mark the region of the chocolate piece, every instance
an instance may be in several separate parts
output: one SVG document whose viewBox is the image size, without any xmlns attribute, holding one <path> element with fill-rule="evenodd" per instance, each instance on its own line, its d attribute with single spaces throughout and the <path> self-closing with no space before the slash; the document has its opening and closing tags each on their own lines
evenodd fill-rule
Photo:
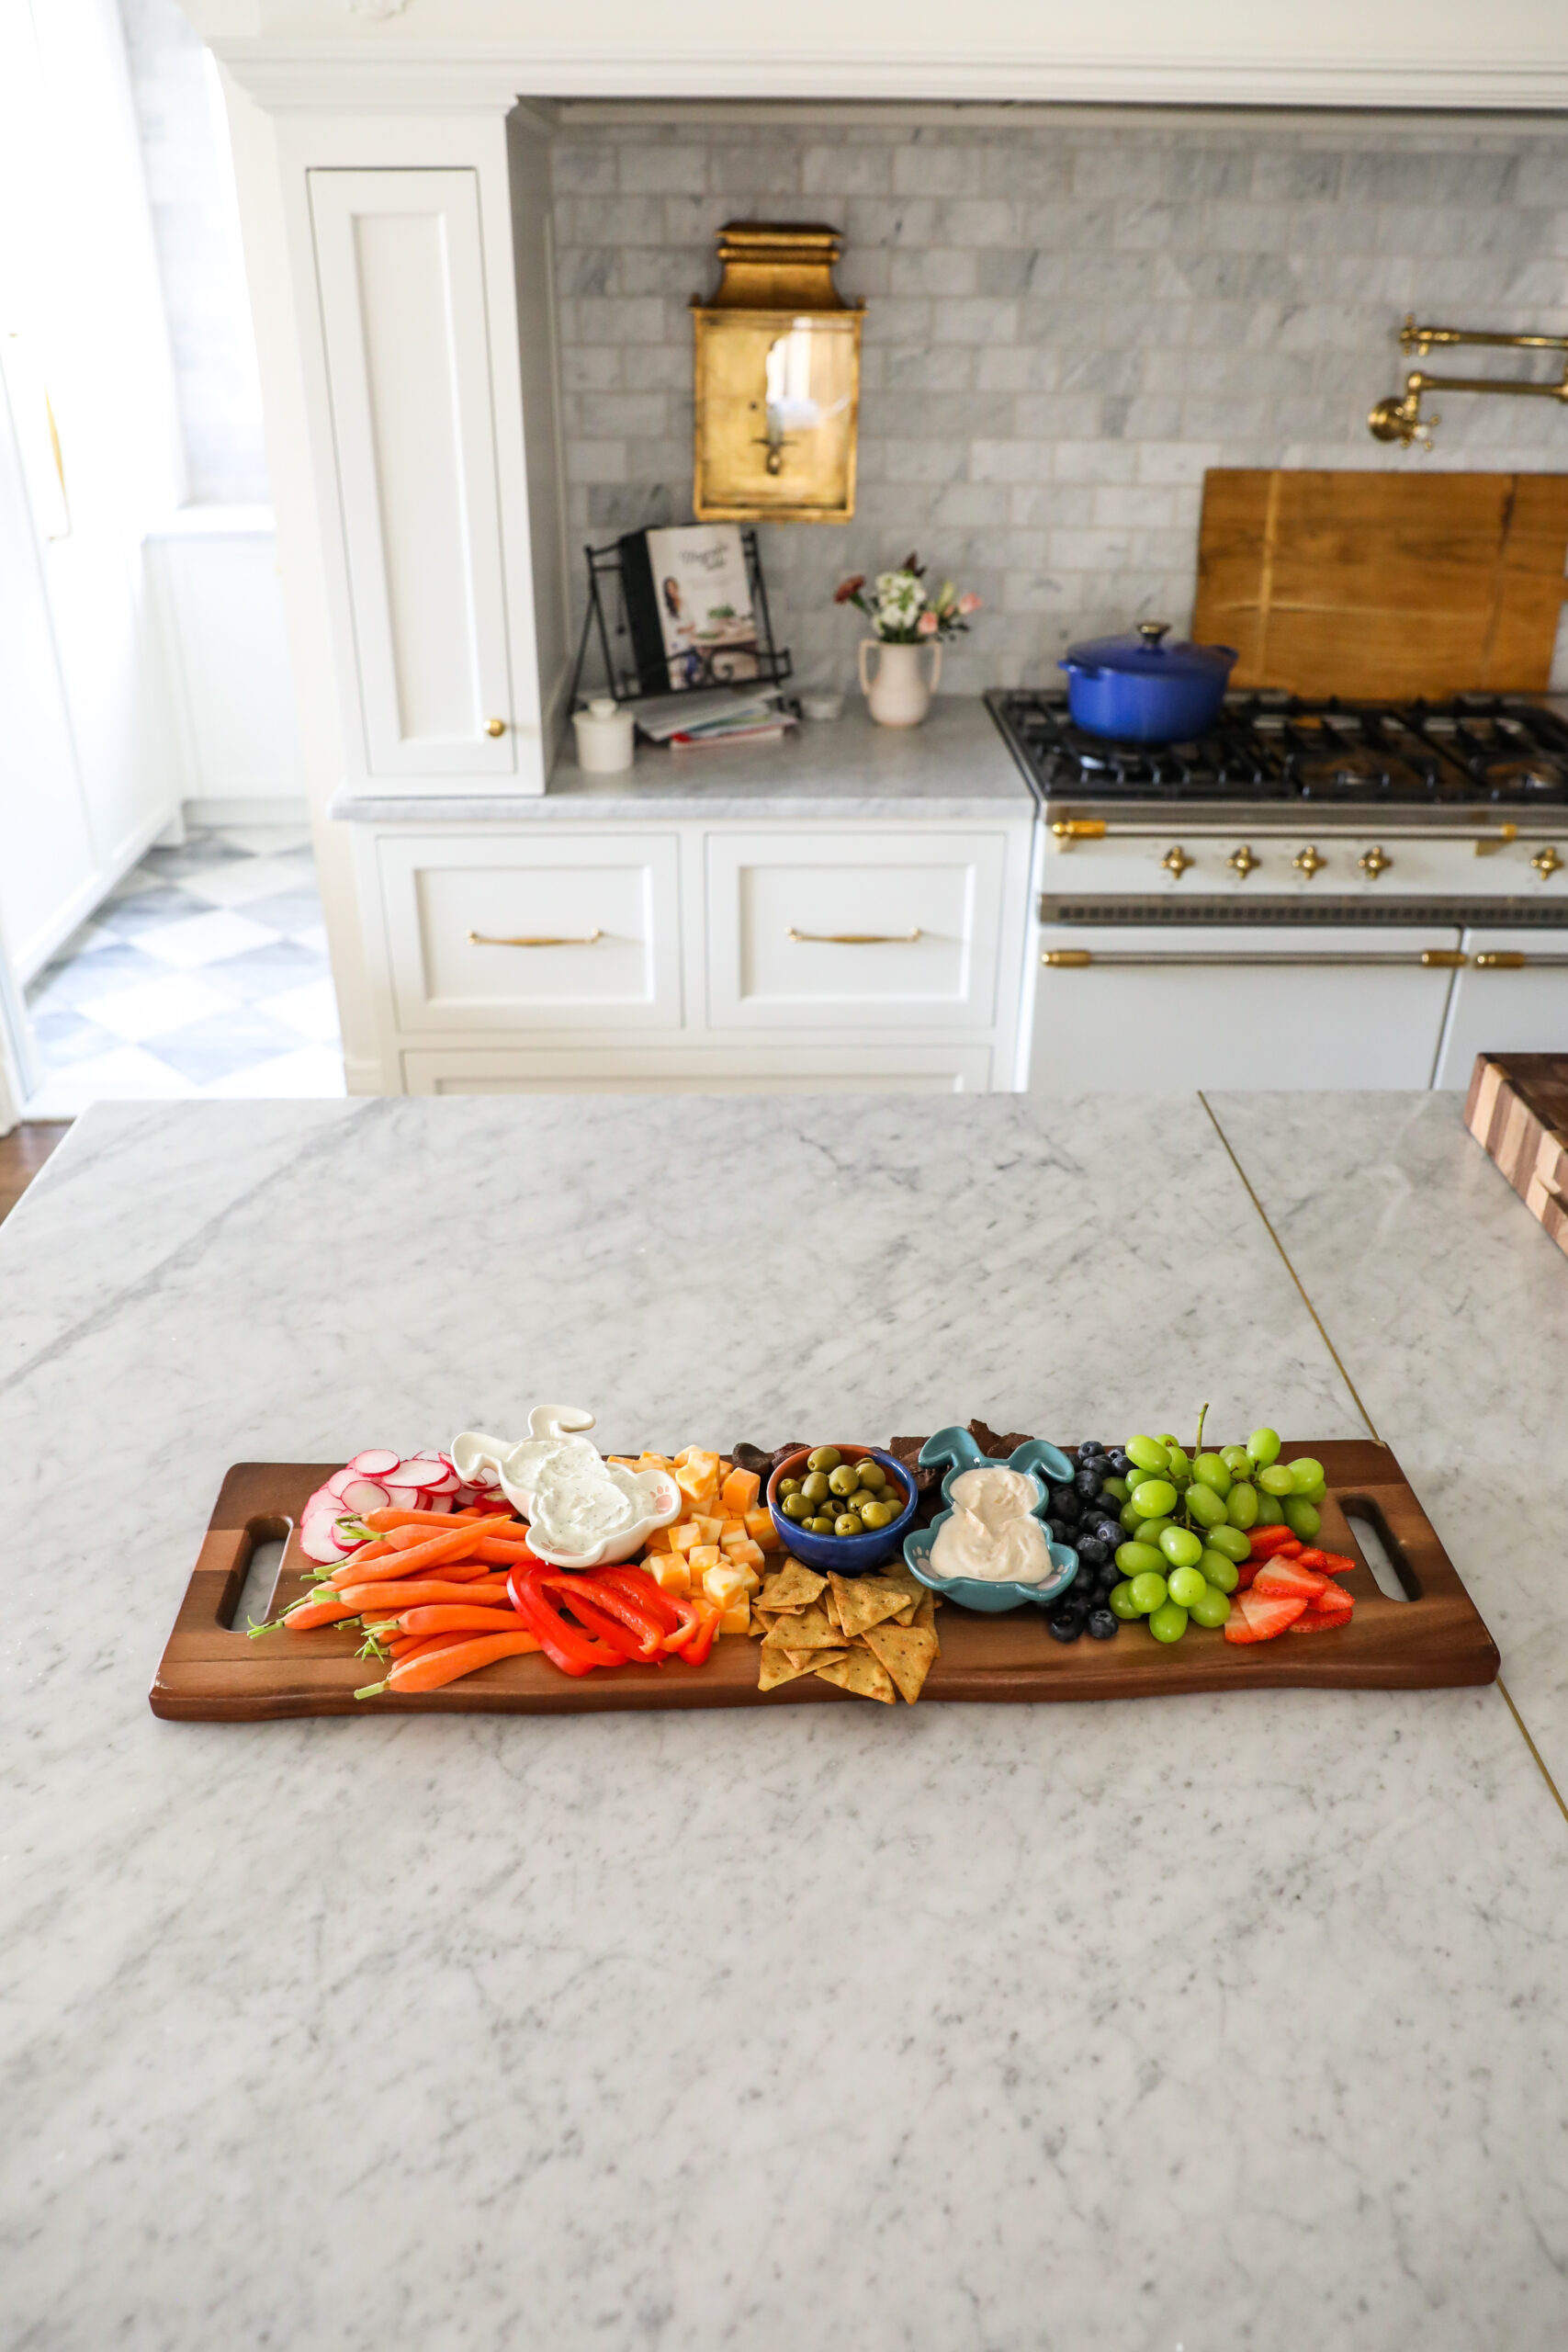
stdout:
<svg viewBox="0 0 1568 2352">
<path fill-rule="evenodd" d="M 919 1494 L 923 1495 L 933 1487 L 939 1485 L 942 1471 L 937 1466 L 921 1466 L 918 1459 L 926 1441 L 925 1437 L 895 1437 L 890 1439 L 885 1450 L 893 1455 L 909 1475 Z"/>
<path fill-rule="evenodd" d="M 770 1460 L 772 1467 L 775 1467 L 784 1460 L 792 1454 L 808 1450 L 805 1441 L 791 1441 L 774 1449 Z"/>
<path fill-rule="evenodd" d="M 736 1466 L 755 1475 L 765 1483 L 773 1468 L 774 1458 L 773 1453 L 743 1442 L 733 1447 L 730 1458 Z"/>
</svg>

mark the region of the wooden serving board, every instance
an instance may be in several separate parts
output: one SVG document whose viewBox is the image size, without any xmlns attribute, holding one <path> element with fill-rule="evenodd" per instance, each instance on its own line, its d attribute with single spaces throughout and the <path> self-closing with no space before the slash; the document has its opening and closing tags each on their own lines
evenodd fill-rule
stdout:
<svg viewBox="0 0 1568 2352">
<path fill-rule="evenodd" d="M 1342 1581 L 1357 1599 L 1353 1623 L 1332 1633 L 1243 1646 L 1193 1626 L 1175 1646 L 1157 1645 L 1141 1625 L 1125 1626 L 1113 1642 L 1056 1643 L 1035 1608 L 987 1617 L 948 1605 L 937 1611 L 942 1650 L 919 1701 L 1037 1702 L 1281 1687 L 1404 1689 L 1485 1684 L 1498 1674 L 1498 1652 L 1399 1466 L 1386 1448 L 1368 1441 L 1286 1445 L 1283 1458 L 1309 1453 L 1323 1462 L 1330 1488 L 1321 1541 L 1359 1563 Z M 359 1638 L 331 1628 L 297 1635 L 279 1631 L 255 1640 L 229 1628 L 254 1543 L 288 1534 L 269 1619 L 309 1587 L 292 1523 L 308 1496 L 340 1465 L 242 1464 L 228 1473 L 150 1694 L 153 1713 L 167 1719 L 228 1721 L 379 1712 L 565 1713 L 622 1710 L 841 1703 L 852 1696 L 813 1676 L 760 1693 L 756 1639 L 721 1639 L 705 1667 L 629 1668 L 569 1679 L 538 1656 L 509 1658 L 436 1692 L 356 1702 L 353 1692 L 378 1671 L 355 1655 Z M 1412 1598 L 1400 1603 L 1382 1596 L 1345 1521 L 1347 1508 L 1376 1527 Z"/>
<path fill-rule="evenodd" d="M 1467 1126 L 1550 1237 L 1568 1253 L 1568 1054 L 1478 1055 L 1464 1114 Z"/>
<path fill-rule="evenodd" d="M 1568 474 L 1538 474 L 1219 469 L 1205 475 L 1193 637 L 1237 649 L 1232 688 L 1269 687 L 1314 696 L 1440 698 L 1465 692 L 1546 691 L 1564 590 L 1564 558 L 1568 548 Z"/>
</svg>

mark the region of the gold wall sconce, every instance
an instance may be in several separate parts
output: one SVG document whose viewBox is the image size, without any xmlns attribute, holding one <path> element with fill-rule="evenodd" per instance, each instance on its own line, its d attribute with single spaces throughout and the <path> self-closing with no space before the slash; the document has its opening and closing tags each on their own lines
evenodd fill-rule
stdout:
<svg viewBox="0 0 1568 2352">
<path fill-rule="evenodd" d="M 1421 395 L 1432 390 L 1553 399 L 1568 406 L 1568 358 L 1561 380 L 1546 383 L 1511 379 L 1435 376 L 1418 368 L 1407 374 L 1403 396 L 1387 396 L 1376 402 L 1369 414 L 1369 429 L 1376 438 L 1407 447 L 1416 441 L 1430 453 L 1432 429 L 1441 423 L 1440 414 L 1420 414 Z M 1481 332 L 1416 324 L 1413 314 L 1408 314 L 1399 340 L 1404 355 L 1425 361 L 1435 347 L 1461 345 L 1568 352 L 1568 337 Z"/>
<path fill-rule="evenodd" d="M 698 520 L 845 522 L 853 515 L 863 305 L 844 302 L 831 275 L 843 249 L 840 232 L 821 225 L 730 223 L 718 233 L 721 284 L 710 302 L 693 297 L 695 372 L 694 512 Z"/>
</svg>

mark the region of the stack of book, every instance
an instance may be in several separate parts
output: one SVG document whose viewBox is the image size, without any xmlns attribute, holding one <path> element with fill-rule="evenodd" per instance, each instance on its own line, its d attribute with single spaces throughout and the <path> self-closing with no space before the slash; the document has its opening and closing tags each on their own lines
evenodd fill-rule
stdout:
<svg viewBox="0 0 1568 2352">
<path fill-rule="evenodd" d="M 779 707 L 778 688 L 767 687 L 746 692 L 724 688 L 689 691 L 645 698 L 628 706 L 640 731 L 652 741 L 667 744 L 676 753 L 714 745 L 781 740 L 796 723 L 793 715 Z"/>
</svg>

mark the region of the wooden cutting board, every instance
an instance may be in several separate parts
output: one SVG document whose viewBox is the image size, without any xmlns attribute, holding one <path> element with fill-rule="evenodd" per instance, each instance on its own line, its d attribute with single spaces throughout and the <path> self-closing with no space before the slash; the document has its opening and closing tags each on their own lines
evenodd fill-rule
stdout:
<svg viewBox="0 0 1568 2352">
<path fill-rule="evenodd" d="M 1322 1512 L 1324 1543 L 1360 1560 L 1347 1510 L 1375 1526 L 1411 1598 L 1387 1600 L 1364 1564 L 1339 1580 L 1357 1599 L 1353 1622 L 1331 1633 L 1242 1646 L 1197 1627 L 1167 1649 L 1136 1624 L 1109 1642 L 1056 1643 L 1037 1609 L 985 1616 L 945 1605 L 936 1618 L 942 1648 L 919 1701 L 1041 1702 L 1288 1687 L 1405 1689 L 1486 1684 L 1498 1674 L 1497 1649 L 1403 1473 L 1387 1448 L 1363 1440 L 1284 1446 L 1284 1459 L 1309 1453 L 1323 1463 L 1330 1492 Z M 293 1527 L 304 1500 L 339 1465 L 246 1464 L 229 1471 L 150 1694 L 152 1711 L 164 1718 L 238 1722 L 281 1717 L 399 1713 L 557 1714 L 587 1712 L 867 1702 L 810 1676 L 765 1694 L 757 1690 L 758 1643 L 736 1637 L 719 1640 L 704 1668 L 623 1668 L 569 1679 L 538 1656 L 512 1657 L 434 1693 L 355 1702 L 354 1691 L 381 1670 L 355 1656 L 360 1636 L 328 1628 L 297 1635 L 279 1630 L 253 1641 L 231 1625 L 254 1543 L 288 1534 L 267 1620 L 301 1595 L 310 1583 Z"/>
<path fill-rule="evenodd" d="M 1233 687 L 1270 687 L 1314 696 L 1441 698 L 1469 691 L 1544 692 L 1549 682 L 1568 560 L 1568 475 L 1222 469 L 1206 473 L 1192 638 L 1237 649 Z"/>
<path fill-rule="evenodd" d="M 1466 1106 L 1466 1125 L 1529 1209 L 1560 1248 L 1568 1253 L 1568 1053 L 1477 1057 Z"/>
</svg>

